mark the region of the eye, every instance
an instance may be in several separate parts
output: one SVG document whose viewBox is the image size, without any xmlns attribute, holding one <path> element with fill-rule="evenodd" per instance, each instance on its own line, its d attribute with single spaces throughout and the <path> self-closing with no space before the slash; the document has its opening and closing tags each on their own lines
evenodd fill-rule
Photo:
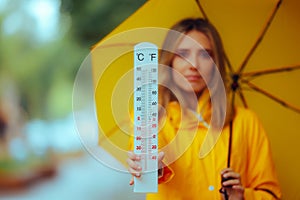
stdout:
<svg viewBox="0 0 300 200">
<path fill-rule="evenodd" d="M 179 49 L 175 51 L 175 55 L 178 56 L 179 56 L 183 58 L 187 58 L 189 55 L 189 50 L 185 49 Z"/>
<path fill-rule="evenodd" d="M 202 58 L 206 59 L 210 59 L 212 56 L 212 51 L 210 50 L 203 50 L 205 49 L 199 51 L 199 56 Z"/>
</svg>

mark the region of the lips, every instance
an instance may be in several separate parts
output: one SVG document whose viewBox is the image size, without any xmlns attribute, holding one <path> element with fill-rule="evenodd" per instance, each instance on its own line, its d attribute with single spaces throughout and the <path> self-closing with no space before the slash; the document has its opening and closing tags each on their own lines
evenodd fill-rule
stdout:
<svg viewBox="0 0 300 200">
<path fill-rule="evenodd" d="M 185 77 L 188 81 L 193 82 L 201 80 L 203 78 L 199 75 L 187 75 L 189 76 L 185 76 Z"/>
</svg>

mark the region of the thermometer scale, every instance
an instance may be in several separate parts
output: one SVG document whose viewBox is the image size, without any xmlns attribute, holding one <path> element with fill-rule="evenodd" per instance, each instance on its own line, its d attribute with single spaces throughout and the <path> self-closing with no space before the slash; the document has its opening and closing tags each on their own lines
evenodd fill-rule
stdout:
<svg viewBox="0 0 300 200">
<path fill-rule="evenodd" d="M 158 166 L 158 142 L 157 138 L 158 126 L 158 49 L 156 45 L 146 42 L 138 43 L 134 48 L 134 153 L 140 156 L 141 160 L 139 163 L 142 168 L 142 176 L 139 178 L 134 177 L 134 192 L 141 192 L 145 193 L 150 192 L 157 192 L 158 180 L 158 176 L 157 172 Z"/>
</svg>

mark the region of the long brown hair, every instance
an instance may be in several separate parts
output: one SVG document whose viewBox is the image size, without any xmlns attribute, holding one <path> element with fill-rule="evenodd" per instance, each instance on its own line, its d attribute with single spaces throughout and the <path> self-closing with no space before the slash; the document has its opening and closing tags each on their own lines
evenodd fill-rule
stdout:
<svg viewBox="0 0 300 200">
<path fill-rule="evenodd" d="M 205 19 L 197 18 L 189 18 L 181 21 L 174 25 L 168 33 L 162 46 L 162 49 L 160 53 L 160 65 L 172 67 L 172 62 L 175 56 L 174 52 L 179 43 L 181 39 L 183 34 L 186 34 L 193 30 L 195 30 L 205 34 L 211 43 L 212 47 L 213 60 L 222 78 L 222 85 L 223 83 L 227 92 L 229 87 L 226 78 L 225 59 L 223 45 L 219 34 L 214 26 Z M 172 101 L 178 101 L 178 98 L 173 93 L 174 88 L 165 87 L 166 84 L 172 87 L 177 87 L 171 82 L 173 82 L 171 73 L 167 74 L 162 72 L 160 76 L 161 81 L 163 84 L 159 86 L 159 100 L 160 104 L 164 109 Z M 232 111 L 230 106 L 227 106 L 226 110 L 222 110 L 221 106 L 216 110 L 221 119 L 222 115 L 226 114 L 225 121 L 225 125 L 229 122 L 232 116 Z M 210 95 L 219 96 L 218 92 L 216 91 L 210 91 Z M 219 80 L 213 79 L 213 81 L 218 81 Z M 215 82 L 211 83 L 215 85 Z"/>
</svg>

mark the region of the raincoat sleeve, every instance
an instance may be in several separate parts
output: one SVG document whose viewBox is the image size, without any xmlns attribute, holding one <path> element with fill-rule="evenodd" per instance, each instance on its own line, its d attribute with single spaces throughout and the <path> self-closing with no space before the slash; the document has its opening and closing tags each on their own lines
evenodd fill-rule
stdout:
<svg viewBox="0 0 300 200">
<path fill-rule="evenodd" d="M 174 175 L 174 171 L 168 166 L 164 166 L 166 167 L 162 168 L 162 173 L 160 177 L 159 175 L 158 183 L 160 184 L 169 182 L 171 179 L 172 181 L 172 179 Z"/>
<path fill-rule="evenodd" d="M 175 173 L 174 172 L 172 168 L 170 166 L 166 165 L 163 162 L 164 166 L 161 170 L 161 175 L 159 176 L 158 183 L 160 184 L 169 182 L 173 177 Z M 168 144 L 168 143 L 165 137 L 164 137 L 166 133 L 164 131 L 160 131 L 159 135 L 159 139 L 158 144 L 160 149 L 162 149 L 164 146 Z"/>
<path fill-rule="evenodd" d="M 160 151 L 164 151 L 165 147 L 173 140 L 177 133 L 176 128 L 180 122 L 180 117 L 181 115 L 179 107 L 177 103 L 170 103 L 167 108 L 167 114 L 162 120 L 161 118 L 161 123 L 159 127 L 161 127 L 161 131 L 160 129 L 158 136 L 158 144 Z M 167 165 L 165 165 L 162 169 L 162 174 L 159 178 L 158 182 L 159 184 L 166 183 L 170 181 L 171 181 L 175 174 L 175 173 L 171 166 Z M 166 164 L 167 162 L 162 161 Z M 167 157 L 167 156 L 168 155 L 164 156 Z"/>
<path fill-rule="evenodd" d="M 279 185 L 271 152 L 270 144 L 266 134 L 260 122 L 254 113 L 250 112 L 250 120 L 248 121 L 250 126 L 246 129 L 250 130 L 247 134 L 248 140 L 248 171 L 246 176 L 248 180 L 245 186 L 245 200 L 273 200 L 281 198 L 281 193 Z"/>
</svg>

